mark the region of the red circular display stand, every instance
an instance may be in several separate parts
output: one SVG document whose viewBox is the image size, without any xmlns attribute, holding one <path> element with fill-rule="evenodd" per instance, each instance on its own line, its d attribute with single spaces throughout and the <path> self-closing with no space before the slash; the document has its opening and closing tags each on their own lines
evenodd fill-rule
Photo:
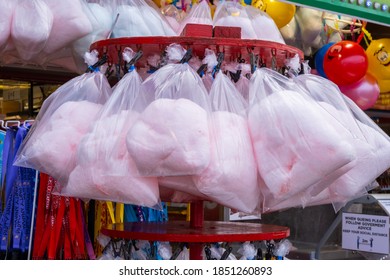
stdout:
<svg viewBox="0 0 390 280">
<path fill-rule="evenodd" d="M 254 223 L 231 222 L 211 221 L 203 221 L 203 201 L 191 203 L 191 222 L 180 221 L 158 222 L 138 222 L 115 224 L 101 230 L 102 233 L 113 238 L 120 238 L 132 240 L 166 241 L 173 242 L 186 242 L 189 244 L 190 260 L 202 260 L 203 243 L 216 242 L 239 242 L 283 239 L 290 235 L 290 231 L 288 227 L 273 225 L 269 225 Z"/>
<path fill-rule="evenodd" d="M 173 43 L 181 44 L 186 49 L 191 48 L 194 55 L 203 58 L 205 49 L 208 48 L 218 53 L 223 52 L 225 61 L 240 61 L 245 60 L 248 64 L 250 61 L 250 53 L 258 55 L 262 62 L 268 67 L 272 67 L 272 59 L 275 58 L 275 62 L 277 66 L 284 66 L 286 60 L 297 55 L 303 60 L 303 52 L 295 47 L 279 43 L 267 41 L 251 39 L 224 38 L 214 37 L 185 37 L 181 36 L 173 37 L 159 37 L 139 37 L 117 38 L 98 41 L 89 46 L 91 50 L 96 50 L 101 54 L 107 54 L 109 64 L 117 64 L 125 47 L 129 47 L 134 51 L 143 50 L 143 56 L 138 63 L 145 66 L 146 60 L 150 55 L 161 54 L 165 51 L 166 47 Z"/>
</svg>

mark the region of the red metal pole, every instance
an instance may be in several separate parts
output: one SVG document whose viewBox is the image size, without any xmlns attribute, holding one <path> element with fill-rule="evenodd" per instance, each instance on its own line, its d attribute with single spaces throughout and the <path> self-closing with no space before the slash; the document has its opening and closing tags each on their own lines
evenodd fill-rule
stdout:
<svg viewBox="0 0 390 280">
<path fill-rule="evenodd" d="M 193 228 L 201 228 L 203 227 L 204 213 L 203 201 L 194 201 L 196 202 L 192 202 L 190 206 L 190 227 Z"/>
<path fill-rule="evenodd" d="M 202 254 L 203 248 L 203 243 L 189 243 L 189 259 L 192 260 L 203 260 Z"/>
<path fill-rule="evenodd" d="M 203 201 L 196 201 L 191 203 L 190 208 L 190 227 L 193 228 L 201 228 L 203 227 L 204 215 L 204 210 Z M 202 254 L 203 247 L 203 243 L 199 243 L 195 242 L 196 243 L 190 243 L 189 246 L 190 260 L 201 260 L 203 259 Z"/>
</svg>

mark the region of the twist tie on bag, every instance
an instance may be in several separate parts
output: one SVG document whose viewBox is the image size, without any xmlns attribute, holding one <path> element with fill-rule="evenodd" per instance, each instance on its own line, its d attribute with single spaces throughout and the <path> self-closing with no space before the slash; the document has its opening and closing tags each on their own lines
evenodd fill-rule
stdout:
<svg viewBox="0 0 390 280">
<path fill-rule="evenodd" d="M 289 77 L 297 77 L 301 71 L 302 70 L 300 60 L 298 55 L 297 54 L 292 58 L 288 59 L 287 58 L 285 63 L 287 68 L 287 73 Z"/>
<path fill-rule="evenodd" d="M 95 50 L 94 50 L 90 52 L 86 52 L 84 56 L 84 60 L 88 65 L 88 67 L 86 71 L 85 70 L 86 73 L 91 72 L 96 72 L 100 71 L 99 67 L 106 63 L 108 59 L 107 55 L 105 53 L 100 60 L 99 58 L 98 60 L 98 52 Z"/>
<path fill-rule="evenodd" d="M 218 62 L 216 66 L 214 68 L 212 72 L 212 75 L 214 79 L 217 72 L 218 73 L 221 67 L 222 63 L 224 59 L 224 53 L 222 52 L 218 54 L 217 62 Z"/>
<path fill-rule="evenodd" d="M 136 53 L 130 48 L 127 47 L 123 52 L 122 56 L 125 61 L 126 61 L 127 65 L 128 72 L 133 72 L 131 71 L 135 70 L 135 65 L 138 61 L 143 56 L 143 52 L 141 50 Z"/>
<path fill-rule="evenodd" d="M 206 65 L 208 70 L 208 71 L 212 71 L 218 63 L 217 57 L 215 53 L 215 52 L 210 49 L 206 48 L 205 52 L 205 56 L 203 60 L 202 61 L 203 65 Z"/>
<path fill-rule="evenodd" d="M 181 45 L 176 43 L 172 43 L 167 47 L 165 51 L 165 56 L 164 54 L 163 59 L 167 60 L 168 63 L 183 63 L 187 62 L 191 59 L 192 55 L 192 51 L 184 49 Z M 190 52 L 191 57 L 188 57 L 188 52 Z"/>
</svg>

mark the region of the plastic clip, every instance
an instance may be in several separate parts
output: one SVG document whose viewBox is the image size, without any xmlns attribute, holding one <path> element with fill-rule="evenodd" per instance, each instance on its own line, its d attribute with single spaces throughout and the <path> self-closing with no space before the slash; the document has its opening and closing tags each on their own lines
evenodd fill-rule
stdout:
<svg viewBox="0 0 390 280">
<path fill-rule="evenodd" d="M 99 67 L 106 63 L 108 59 L 107 54 L 103 54 L 102 58 L 98 60 L 95 64 L 88 67 L 86 71 L 86 73 L 90 72 L 93 73 L 91 72 L 96 72 L 98 70 L 98 66 Z"/>
<path fill-rule="evenodd" d="M 143 55 L 143 53 L 141 50 L 137 52 L 134 56 L 129 62 L 127 65 L 128 72 L 130 72 L 135 69 L 135 64 L 140 60 Z"/>
<path fill-rule="evenodd" d="M 232 247 L 228 247 L 222 255 L 221 258 L 221 260 L 226 260 L 229 256 L 232 251 Z"/>
<path fill-rule="evenodd" d="M 209 260 L 211 259 L 211 252 L 210 248 L 206 246 L 204 250 L 205 250 L 206 259 Z"/>
<path fill-rule="evenodd" d="M 257 249 L 256 260 L 263 260 L 263 253 L 261 248 L 259 248 Z"/>
<path fill-rule="evenodd" d="M 174 252 L 171 257 L 170 260 L 176 260 L 179 255 L 182 251 L 182 248 L 178 247 Z"/>
<path fill-rule="evenodd" d="M 222 64 L 222 63 L 224 59 L 224 54 L 225 53 L 221 52 L 218 54 L 217 61 L 218 63 L 217 64 L 214 68 L 212 74 L 212 75 L 215 79 L 216 72 L 217 74 L 220 69 Z"/>
<path fill-rule="evenodd" d="M 276 49 L 272 49 L 271 52 L 272 57 L 271 60 L 271 69 L 273 70 L 277 70 L 277 62 L 276 53 Z"/>
<path fill-rule="evenodd" d="M 237 72 L 236 73 L 229 71 L 230 76 L 232 80 L 236 83 L 237 83 L 240 78 L 242 70 L 237 70 Z"/>
<path fill-rule="evenodd" d="M 259 56 L 252 53 L 250 53 L 250 59 L 251 71 L 252 75 L 256 70 L 258 66 Z"/>
<path fill-rule="evenodd" d="M 203 76 L 207 67 L 207 64 L 202 64 L 197 71 L 197 72 L 200 77 L 204 77 Z"/>
<path fill-rule="evenodd" d="M 181 64 L 188 63 L 189 61 L 192 57 L 192 50 L 190 47 L 190 50 L 189 48 L 183 57 L 180 62 Z"/>
</svg>

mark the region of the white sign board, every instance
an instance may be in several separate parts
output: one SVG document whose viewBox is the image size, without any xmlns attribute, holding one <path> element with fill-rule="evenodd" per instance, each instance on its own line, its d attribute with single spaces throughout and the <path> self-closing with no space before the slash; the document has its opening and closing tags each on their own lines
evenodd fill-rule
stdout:
<svg viewBox="0 0 390 280">
<path fill-rule="evenodd" d="M 343 213 L 342 220 L 342 248 L 346 249 L 370 252 L 384 254 L 389 254 L 389 216 L 367 215 L 363 214 Z"/>
</svg>

